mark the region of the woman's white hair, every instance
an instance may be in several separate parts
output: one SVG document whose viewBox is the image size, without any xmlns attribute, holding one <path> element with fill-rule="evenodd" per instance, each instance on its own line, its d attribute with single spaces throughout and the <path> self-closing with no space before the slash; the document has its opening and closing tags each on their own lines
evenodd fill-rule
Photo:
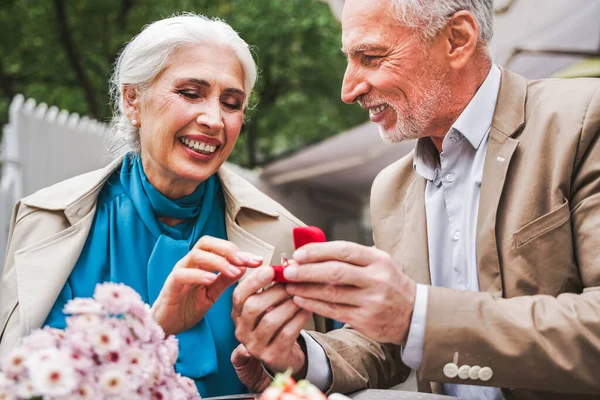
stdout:
<svg viewBox="0 0 600 400">
<path fill-rule="evenodd" d="M 111 124 L 113 134 L 109 139 L 109 151 L 115 155 L 130 150 L 140 152 L 139 128 L 133 126 L 125 114 L 122 90 L 123 86 L 132 86 L 136 88 L 138 96 L 143 96 L 156 76 L 164 69 L 170 56 L 181 47 L 207 44 L 222 46 L 231 49 L 239 60 L 244 72 L 244 90 L 247 95 L 244 105 L 246 107 L 257 78 L 257 68 L 248 45 L 228 24 L 216 18 L 212 19 L 191 13 L 184 13 L 160 20 L 148 25 L 126 45 L 116 61 L 110 83 L 110 94 L 114 109 Z"/>
<path fill-rule="evenodd" d="M 479 40 L 482 44 L 487 45 L 493 36 L 493 0 L 392 0 L 392 11 L 393 15 L 399 22 L 411 28 L 419 28 L 424 39 L 429 40 L 433 39 L 438 32 L 445 26 L 450 16 L 459 11 L 464 10 L 471 12 L 476 20 L 479 28 Z"/>
</svg>

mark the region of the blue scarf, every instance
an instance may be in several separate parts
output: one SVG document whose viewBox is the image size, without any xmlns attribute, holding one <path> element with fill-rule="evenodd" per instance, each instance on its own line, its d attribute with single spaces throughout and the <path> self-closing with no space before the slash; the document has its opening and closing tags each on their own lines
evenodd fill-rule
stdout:
<svg viewBox="0 0 600 400">
<path fill-rule="evenodd" d="M 154 304 L 169 274 L 177 262 L 187 254 L 201 236 L 208 235 L 227 240 L 225 221 L 225 206 L 223 192 L 216 174 L 200 184 L 192 194 L 174 201 L 165 197 L 152 186 L 144 173 L 140 156 L 128 155 L 124 160 L 121 170 L 115 173 L 104 186 L 98 198 L 98 207 L 93 225 L 81 255 L 44 325 L 63 328 L 65 323 L 62 309 L 68 300 L 75 297 L 91 297 L 96 283 L 108 281 L 125 283 L 135 289 L 147 303 Z M 202 320 L 190 329 L 177 335 L 179 342 L 179 355 L 175 369 L 183 375 L 194 379 L 202 397 L 239 393 L 245 391 L 230 362 L 231 352 L 238 344 L 234 334 L 235 328 L 230 316 L 232 304 L 233 285 L 222 294 Z M 168 226 L 159 221 L 160 216 L 187 220 L 180 225 Z"/>
</svg>

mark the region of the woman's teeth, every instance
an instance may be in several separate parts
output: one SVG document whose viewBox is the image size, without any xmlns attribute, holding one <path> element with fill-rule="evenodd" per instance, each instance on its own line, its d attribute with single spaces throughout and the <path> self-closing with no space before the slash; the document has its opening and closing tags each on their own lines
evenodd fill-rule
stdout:
<svg viewBox="0 0 600 400">
<path fill-rule="evenodd" d="M 197 141 L 191 140 L 187 138 L 180 138 L 179 141 L 183 144 L 195 151 L 199 153 L 206 154 L 211 154 L 216 150 L 217 146 L 215 146 L 204 143 Z"/>
<path fill-rule="evenodd" d="M 380 106 L 372 108 L 370 110 L 371 115 L 377 115 L 384 111 L 389 106 L 384 104 Z"/>
</svg>

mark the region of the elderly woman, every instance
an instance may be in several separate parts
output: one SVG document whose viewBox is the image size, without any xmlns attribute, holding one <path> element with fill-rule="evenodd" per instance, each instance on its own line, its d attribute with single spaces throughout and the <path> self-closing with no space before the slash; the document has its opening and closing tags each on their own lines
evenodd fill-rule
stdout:
<svg viewBox="0 0 600 400">
<path fill-rule="evenodd" d="M 90 297 L 97 282 L 121 282 L 132 287 L 151 305 L 154 317 L 167 334 L 177 334 L 180 345 L 180 355 L 176 367 L 180 373 L 194 379 L 202 397 L 245 392 L 229 358 L 238 344 L 231 316 L 233 287 L 247 269 L 269 264 L 273 255 L 292 251 L 291 229 L 301 223 L 282 207 L 222 165 L 231 153 L 240 133 L 246 108 L 256 77 L 256 67 L 247 44 L 224 22 L 187 14 L 161 20 L 148 26 L 125 47 L 117 62 L 112 82 L 115 109 L 114 124 L 117 137 L 110 147 L 130 150 L 105 168 L 66 181 L 40 191 L 20 201 L 14 213 L 4 273 L 0 286 L 0 355 L 5 354 L 25 335 L 44 325 L 61 328 L 65 326 L 64 304 L 73 297 Z M 307 313 L 294 308 L 286 310 L 294 325 L 303 326 L 310 320 Z"/>
</svg>

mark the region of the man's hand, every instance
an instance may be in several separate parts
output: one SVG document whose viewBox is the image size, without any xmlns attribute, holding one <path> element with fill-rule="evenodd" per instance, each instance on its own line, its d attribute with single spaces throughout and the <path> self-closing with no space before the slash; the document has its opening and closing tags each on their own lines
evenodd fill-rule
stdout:
<svg viewBox="0 0 600 400">
<path fill-rule="evenodd" d="M 416 295 L 416 284 L 394 265 L 389 254 L 374 248 L 343 241 L 309 244 L 294 252 L 294 261 L 300 265 L 287 267 L 284 271 L 285 278 L 293 283 L 287 284 L 286 289 L 296 305 L 306 310 L 340 321 L 350 324 L 352 328 L 379 342 L 401 344 L 406 343 Z"/>
<path fill-rule="evenodd" d="M 311 316 L 310 312 L 301 309 L 294 303 L 282 284 L 277 284 L 259 293 L 258 291 L 273 281 L 275 271 L 270 267 L 261 267 L 254 271 L 241 281 L 234 291 L 232 317 L 236 326 L 236 337 L 245 347 L 249 354 L 263 362 L 267 368 L 274 372 L 285 372 L 290 366 L 296 376 L 304 377 L 306 366 L 306 356 L 297 342 L 300 332 Z"/>
<path fill-rule="evenodd" d="M 267 374 L 263 368 L 260 361 L 251 355 L 242 343 L 234 351 L 232 354 L 231 359 L 232 364 L 241 382 L 254 393 L 261 393 L 269 386 L 271 379 Z"/>
</svg>

